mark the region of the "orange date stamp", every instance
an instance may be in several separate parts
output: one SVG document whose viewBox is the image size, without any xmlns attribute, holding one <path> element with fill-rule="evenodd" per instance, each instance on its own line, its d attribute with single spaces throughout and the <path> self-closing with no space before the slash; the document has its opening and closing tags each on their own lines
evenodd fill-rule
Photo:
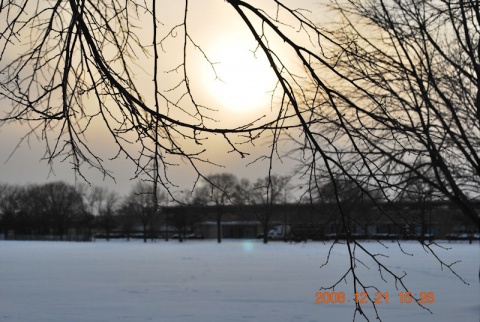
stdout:
<svg viewBox="0 0 480 322">
<path fill-rule="evenodd" d="M 383 304 L 388 304 L 390 300 L 389 293 L 387 292 L 376 292 L 374 296 L 371 296 L 366 292 L 355 293 L 353 299 L 346 299 L 345 292 L 329 292 L 327 291 L 323 292 L 315 292 L 315 304 L 337 304 L 350 303 L 365 304 L 372 303 L 376 305 Z M 413 294 L 410 292 L 400 292 L 398 295 L 399 304 L 403 304 L 418 303 L 422 305 L 435 303 L 435 296 L 434 292 L 421 292 Z"/>
</svg>

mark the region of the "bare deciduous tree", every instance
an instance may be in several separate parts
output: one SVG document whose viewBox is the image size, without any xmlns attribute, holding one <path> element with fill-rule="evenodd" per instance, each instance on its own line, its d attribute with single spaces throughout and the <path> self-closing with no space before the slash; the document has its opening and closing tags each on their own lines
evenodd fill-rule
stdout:
<svg viewBox="0 0 480 322">
<path fill-rule="evenodd" d="M 150 228 L 150 236 L 154 231 L 154 226 L 159 215 L 158 210 L 158 205 L 155 205 L 155 201 L 161 200 L 166 196 L 162 193 L 153 191 L 154 188 L 150 184 L 140 181 L 138 181 L 133 188 L 131 192 L 127 197 L 123 208 L 127 211 L 131 212 L 133 216 L 140 220 L 143 231 L 143 240 L 146 244 L 149 233 L 148 228 Z M 152 196 L 156 195 L 156 197 Z"/>
<path fill-rule="evenodd" d="M 215 205 L 216 213 L 215 219 L 217 226 L 217 242 L 221 244 L 222 238 L 222 216 L 223 218 L 225 205 L 232 204 L 236 191 L 238 180 L 236 176 L 230 173 L 221 173 L 217 174 L 213 174 L 206 176 L 202 186 L 198 188 L 197 197 L 197 201 L 203 200 L 202 203 Z"/>
<path fill-rule="evenodd" d="M 15 226 L 16 218 L 20 209 L 20 198 L 19 196 L 21 192 L 19 188 L 15 186 L 1 183 L 0 186 L 0 226 L 3 233 L 5 239 L 9 239 L 9 233 Z"/>
<path fill-rule="evenodd" d="M 270 228 L 270 223 L 272 215 L 272 209 L 273 205 L 283 202 L 286 198 L 285 194 L 287 185 L 290 179 L 289 177 L 276 175 L 272 174 L 264 178 L 258 179 L 252 187 L 255 192 L 252 203 L 260 206 L 260 211 L 256 214 L 263 228 L 263 243 L 268 243 L 268 232 Z"/>
<path fill-rule="evenodd" d="M 97 219 L 101 227 L 104 229 L 107 241 L 110 239 L 110 235 L 112 230 L 115 226 L 115 218 L 116 208 L 119 201 L 118 195 L 113 191 L 109 191 L 104 188 L 94 188 L 92 193 L 94 193 L 98 196 L 99 200 L 98 207 L 98 217 Z"/>
<path fill-rule="evenodd" d="M 241 179 L 240 179 L 235 187 L 234 198 L 234 203 L 237 205 L 249 205 L 252 203 L 253 199 L 253 192 L 252 190 L 253 188 L 251 183 L 249 179 L 243 178 Z"/>
</svg>

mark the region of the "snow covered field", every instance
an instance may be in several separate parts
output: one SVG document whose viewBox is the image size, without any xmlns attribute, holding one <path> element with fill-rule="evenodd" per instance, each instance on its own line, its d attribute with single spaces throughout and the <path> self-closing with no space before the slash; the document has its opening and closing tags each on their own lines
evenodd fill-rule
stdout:
<svg viewBox="0 0 480 322">
<path fill-rule="evenodd" d="M 321 286 L 329 286 L 345 273 L 348 258 L 345 246 L 336 246 L 329 265 L 320 269 L 328 251 L 328 244 L 313 242 L 305 244 L 290 244 L 279 242 L 264 245 L 257 241 L 226 241 L 219 245 L 210 240 L 181 243 L 177 241 L 149 243 L 117 241 L 111 242 L 100 241 L 89 243 L 0 241 L 0 321 L 28 322 L 123 321 L 193 321 L 197 322 L 228 321 L 296 321 L 300 322 L 319 321 L 352 321 L 354 306 L 351 280 L 340 284 L 336 292 L 345 291 L 347 301 L 342 304 L 315 304 L 315 294 Z M 447 251 L 438 249 L 445 262 L 462 261 L 453 267 L 471 285 L 466 285 L 448 271 L 440 269 L 440 265 L 418 245 L 410 242 L 402 244 L 406 252 L 412 252 L 414 256 L 404 255 L 394 243 L 387 242 L 388 250 L 374 242 L 365 242 L 370 251 L 387 253 L 388 268 L 400 274 L 405 270 L 408 274 L 405 281 L 413 293 L 434 292 L 435 302 L 425 305 L 433 311 L 433 315 L 413 303 L 400 305 L 398 293 L 390 278 L 387 284 L 378 278 L 377 268 L 365 260 L 370 269 L 362 268 L 360 277 L 368 284 L 373 282 L 382 293 L 389 292 L 389 302 L 377 305 L 382 321 L 446 321 L 479 322 L 480 313 L 480 287 L 478 279 L 480 252 L 478 242 L 472 245 L 465 243 L 441 244 L 453 248 Z"/>
</svg>

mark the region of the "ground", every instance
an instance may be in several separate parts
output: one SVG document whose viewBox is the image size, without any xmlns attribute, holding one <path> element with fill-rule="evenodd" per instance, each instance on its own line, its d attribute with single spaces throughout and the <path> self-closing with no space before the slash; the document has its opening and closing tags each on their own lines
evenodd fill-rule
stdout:
<svg viewBox="0 0 480 322">
<path fill-rule="evenodd" d="M 320 268 L 326 257 L 330 245 L 319 242 L 292 244 L 277 242 L 265 245 L 258 241 L 225 241 L 220 245 L 211 240 L 181 242 L 177 241 L 148 243 L 136 241 L 98 241 L 91 243 L 0 241 L 0 321 L 30 322 L 81 321 L 177 321 L 181 322 L 244 321 L 307 321 L 352 321 L 354 309 L 352 284 L 348 279 L 336 288 L 336 292 L 345 292 L 346 303 L 314 304 L 319 287 L 333 284 L 345 271 L 348 259 L 345 247 L 341 245 L 334 248 L 329 265 Z M 391 257 L 385 259 L 389 268 L 398 273 L 407 272 L 406 282 L 411 288 L 412 293 L 433 292 L 435 302 L 427 305 L 431 313 L 414 304 L 399 304 L 399 292 L 392 280 L 382 281 L 378 276 L 378 270 L 367 260 L 363 261 L 369 268 L 361 268 L 361 276 L 367 284 L 375 284 L 382 293 L 389 292 L 389 303 L 378 304 L 377 308 L 383 321 L 449 321 L 478 322 L 480 314 L 478 270 L 480 257 L 480 245 L 461 242 L 440 244 L 451 250 L 438 249 L 441 258 L 447 262 L 462 260 L 453 267 L 469 285 L 464 284 L 455 276 L 444 269 L 417 244 L 410 242 L 402 243 L 404 250 L 414 256 L 403 254 L 395 243 L 386 243 L 387 248 L 375 242 L 364 242 L 372 252 L 382 252 Z M 372 304 L 364 306 L 373 321 Z"/>
</svg>

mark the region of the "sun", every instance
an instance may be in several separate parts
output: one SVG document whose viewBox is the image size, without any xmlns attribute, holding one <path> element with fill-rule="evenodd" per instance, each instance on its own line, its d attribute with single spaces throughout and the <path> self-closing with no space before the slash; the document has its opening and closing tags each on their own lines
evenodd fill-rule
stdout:
<svg viewBox="0 0 480 322">
<path fill-rule="evenodd" d="M 202 72 L 203 86 L 213 101 L 223 109 L 240 114 L 250 113 L 254 111 L 269 107 L 276 81 L 275 75 L 265 55 L 260 49 L 254 52 L 255 44 L 251 42 L 243 41 L 240 39 L 230 39 L 227 41 L 219 42 L 213 45 L 210 51 L 212 53 L 210 61 L 213 63 L 214 72 L 211 65 L 205 64 Z"/>
</svg>

